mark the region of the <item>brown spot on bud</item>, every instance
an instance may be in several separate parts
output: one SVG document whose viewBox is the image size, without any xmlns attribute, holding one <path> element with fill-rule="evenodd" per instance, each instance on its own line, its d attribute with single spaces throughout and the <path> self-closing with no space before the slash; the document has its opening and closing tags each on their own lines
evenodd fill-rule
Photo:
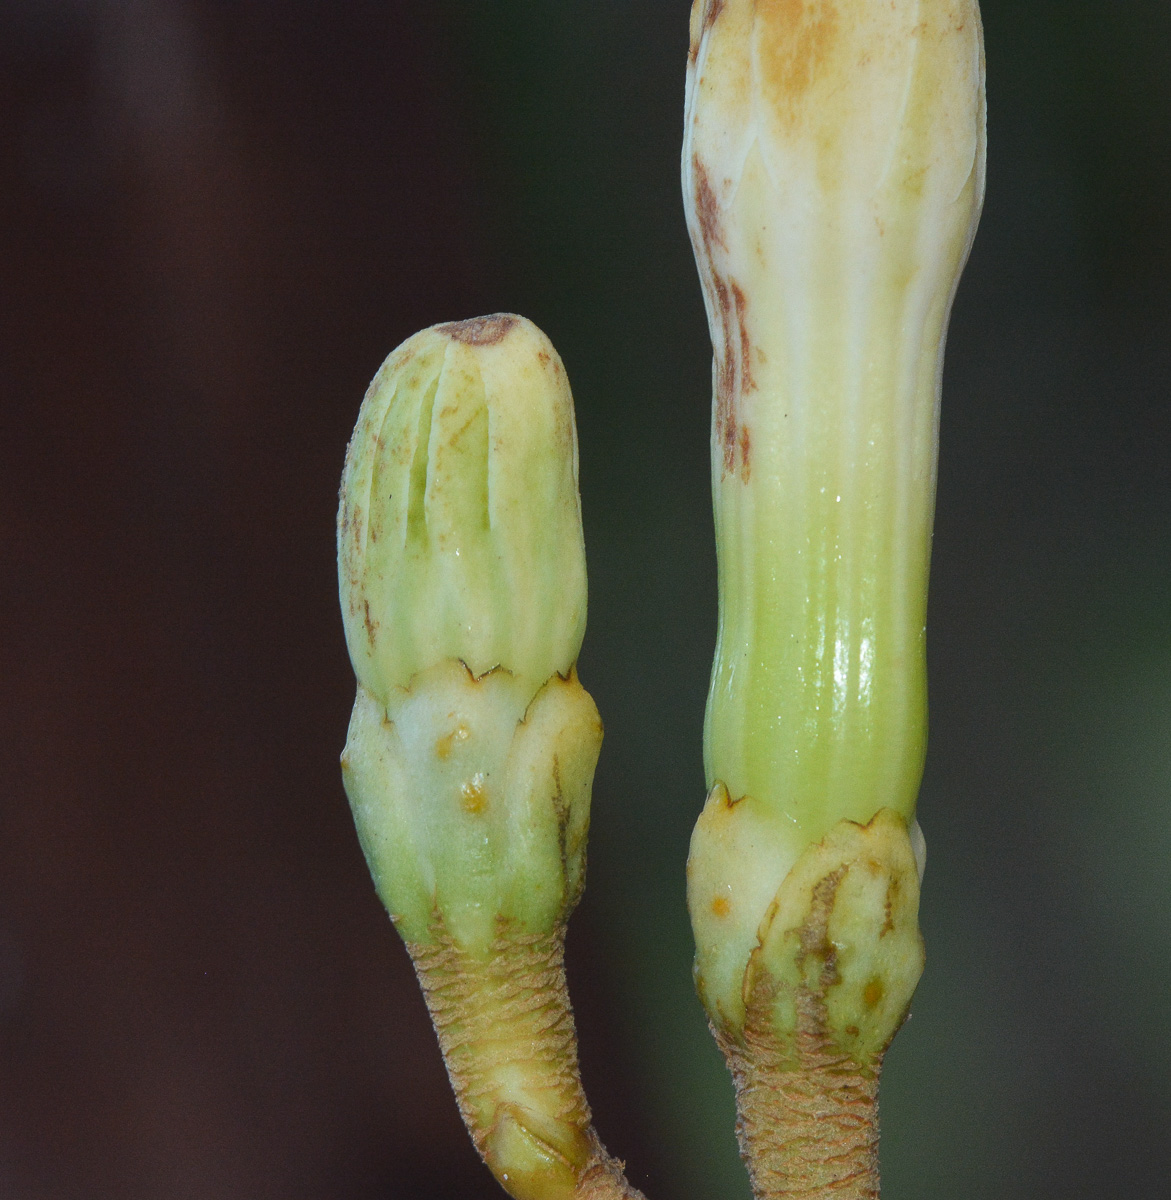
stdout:
<svg viewBox="0 0 1171 1200">
<path fill-rule="evenodd" d="M 714 915 L 720 918 L 725 918 L 729 916 L 731 912 L 731 903 L 726 897 L 718 896 L 712 900 L 711 906 L 711 910 Z"/>
<path fill-rule="evenodd" d="M 508 314 L 493 314 L 486 316 L 443 324 L 436 327 L 439 332 L 465 344 L 480 346 L 492 345 L 501 342 L 517 323 L 517 318 Z"/>
<path fill-rule="evenodd" d="M 866 985 L 863 992 L 863 1000 L 867 1008 L 873 1009 L 880 1003 L 885 993 L 885 987 L 881 977 L 873 977 Z"/>
</svg>

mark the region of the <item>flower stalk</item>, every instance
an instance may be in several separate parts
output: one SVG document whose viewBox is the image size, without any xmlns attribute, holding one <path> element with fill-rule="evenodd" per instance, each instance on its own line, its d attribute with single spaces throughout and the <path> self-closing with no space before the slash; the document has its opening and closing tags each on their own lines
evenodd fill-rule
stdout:
<svg viewBox="0 0 1171 1200">
<path fill-rule="evenodd" d="M 719 570 L 719 632 L 704 730 L 709 799 L 693 833 L 688 880 L 698 988 L 738 1085 L 742 1147 L 758 1195 L 877 1195 L 877 1081 L 883 1054 L 905 1014 L 924 962 L 916 915 L 924 848 L 914 814 L 926 742 L 925 621 L 943 350 L 950 305 L 975 232 L 984 189 L 983 39 L 975 0 L 696 0 L 692 11 L 683 157 L 683 195 L 714 346 L 712 467 Z"/>
<path fill-rule="evenodd" d="M 521 317 L 499 315 L 425 329 L 391 353 L 368 390 L 347 455 L 338 522 L 339 582 L 347 641 L 359 686 L 341 766 L 360 841 L 377 890 L 414 961 L 462 1115 L 480 1155 L 515 1200 L 631 1200 L 638 1197 L 595 1135 L 580 1077 L 563 961 L 564 925 L 582 893 L 592 780 L 602 738 L 601 721 L 575 670 L 586 617 L 586 585 L 572 400 L 561 361 L 543 333 Z"/>
</svg>

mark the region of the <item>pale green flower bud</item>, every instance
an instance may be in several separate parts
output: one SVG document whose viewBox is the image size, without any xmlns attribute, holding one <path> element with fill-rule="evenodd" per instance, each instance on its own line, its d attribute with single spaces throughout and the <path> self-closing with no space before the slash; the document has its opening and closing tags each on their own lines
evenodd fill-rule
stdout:
<svg viewBox="0 0 1171 1200">
<path fill-rule="evenodd" d="M 427 328 L 406 341 L 388 357 L 368 390 L 348 452 L 342 483 L 338 528 L 339 581 L 347 642 L 359 682 L 382 702 L 419 672 L 445 659 L 461 659 L 476 677 L 499 666 L 529 681 L 533 691 L 554 673 L 567 674 L 579 652 L 586 619 L 586 577 L 577 482 L 577 447 L 571 395 L 562 362 L 543 332 L 521 316 L 497 315 Z"/>
<path fill-rule="evenodd" d="M 340 590 L 347 637 L 359 688 L 341 764 L 358 831 L 379 894 L 407 943 L 422 944 L 441 936 L 467 953 L 487 953 L 502 928 L 514 936 L 550 933 L 567 917 L 582 887 L 591 784 L 602 736 L 598 713 L 574 672 L 586 615 L 586 585 L 572 400 L 563 366 L 548 339 L 520 316 L 499 315 L 430 328 L 412 337 L 387 359 L 366 395 L 346 460 L 338 528 Z"/>
<path fill-rule="evenodd" d="M 715 349 L 712 460 L 719 571 L 719 631 L 705 726 L 705 761 L 711 797 L 693 837 L 690 899 L 698 946 L 697 973 L 710 1010 L 737 1029 L 744 1018 L 743 975 L 781 883 L 804 852 L 845 819 L 864 826 L 883 808 L 912 823 L 926 740 L 925 623 L 943 347 L 952 298 L 973 238 L 984 189 L 984 106 L 981 26 L 976 0 L 697 0 L 693 10 L 683 163 L 684 198 Z"/>
</svg>

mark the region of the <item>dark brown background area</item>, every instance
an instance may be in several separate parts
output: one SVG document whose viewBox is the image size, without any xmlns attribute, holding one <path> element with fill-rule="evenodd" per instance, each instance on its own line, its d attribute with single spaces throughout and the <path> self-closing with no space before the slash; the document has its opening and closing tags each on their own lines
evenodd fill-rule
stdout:
<svg viewBox="0 0 1171 1200">
<path fill-rule="evenodd" d="M 706 478 L 709 351 L 678 198 L 677 167 L 688 4 L 681 0 L 243 0 L 0 0 L 0 1196 L 5 1200 L 434 1200 L 499 1194 L 460 1128 L 407 960 L 369 886 L 336 769 L 353 689 L 336 607 L 332 527 L 343 451 L 365 384 L 389 349 L 422 325 L 499 310 L 524 311 L 563 352 L 577 398 L 592 606 L 581 670 L 609 729 L 596 790 L 590 885 L 569 946 L 586 1078 L 603 1135 L 653 1199 L 747 1193 L 732 1143 L 730 1090 L 691 991 L 681 863 L 703 792 L 699 737 L 714 628 L 714 569 Z M 1171 1167 L 1171 882 L 1171 549 L 1168 382 L 1171 377 L 1171 12 L 1163 0 L 987 0 L 991 149 L 988 209 L 954 321 L 946 387 L 931 627 L 933 734 L 921 810 L 930 850 L 924 905 L 929 970 L 885 1082 L 884 1167 L 891 1195 L 1022 1198 L 1155 1194 Z"/>
</svg>

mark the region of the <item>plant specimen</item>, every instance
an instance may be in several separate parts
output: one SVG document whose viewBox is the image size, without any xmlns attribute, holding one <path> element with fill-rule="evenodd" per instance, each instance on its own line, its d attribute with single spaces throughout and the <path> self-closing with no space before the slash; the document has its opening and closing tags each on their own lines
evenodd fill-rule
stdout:
<svg viewBox="0 0 1171 1200">
<path fill-rule="evenodd" d="M 699 993 L 736 1081 L 741 1145 L 757 1197 L 877 1196 L 877 1082 L 884 1053 L 905 1015 L 924 963 L 917 913 L 925 850 L 914 812 L 925 747 L 925 617 L 943 345 L 952 298 L 977 225 L 984 184 L 983 59 L 977 0 L 697 0 L 692 10 L 683 159 L 684 200 L 714 343 L 712 465 L 719 566 L 719 634 L 704 732 L 708 798 L 694 832 L 687 872 Z M 392 353 L 369 388 L 346 459 L 338 527 L 339 577 L 347 640 L 359 686 L 342 765 L 356 825 L 378 892 L 409 949 L 432 1015 L 461 1112 L 484 1161 L 517 1200 L 638 1196 L 595 1136 L 580 1079 L 562 960 L 565 923 L 582 889 L 591 782 L 602 738 L 597 711 L 575 675 L 587 607 L 572 402 L 562 363 L 546 338 L 522 317 L 498 315 L 424 329 Z"/>
</svg>

